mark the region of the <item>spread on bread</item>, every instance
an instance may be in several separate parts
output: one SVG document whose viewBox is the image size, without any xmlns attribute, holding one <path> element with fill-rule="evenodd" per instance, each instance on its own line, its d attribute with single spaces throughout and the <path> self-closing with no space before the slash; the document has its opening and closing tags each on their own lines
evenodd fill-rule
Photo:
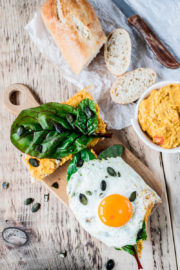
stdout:
<svg viewBox="0 0 180 270">
<path fill-rule="evenodd" d="M 142 129 L 152 140 L 156 144 L 164 148 L 169 149 L 174 148 L 180 146 L 180 84 L 172 84 L 165 86 L 158 90 L 153 90 L 150 94 L 146 99 L 142 100 L 139 106 L 138 118 L 140 125 Z"/>
<path fill-rule="evenodd" d="M 40 180 L 46 176 L 54 172 L 56 168 L 64 164 L 68 160 L 72 159 L 72 155 L 87 147 L 90 148 L 94 147 L 100 139 L 98 134 L 105 134 L 106 130 L 106 125 L 100 117 L 99 109 L 98 105 L 94 103 L 90 94 L 83 90 L 72 97 L 65 103 L 48 103 L 35 108 L 29 109 L 22 111 L 18 117 L 14 122 L 11 129 L 11 142 L 21 151 L 27 154 L 25 159 L 31 173 L 32 177 L 36 178 Z"/>
<path fill-rule="evenodd" d="M 106 37 L 101 27 L 100 23 L 92 6 L 88 2 L 87 0 L 65 0 L 67 1 L 59 0 L 47 0 L 41 9 L 41 12 L 44 23 L 50 33 L 54 39 L 57 45 L 60 49 L 62 54 L 66 60 L 72 70 L 75 74 L 79 74 L 93 59 L 96 56 L 100 49 L 106 41 Z"/>
</svg>

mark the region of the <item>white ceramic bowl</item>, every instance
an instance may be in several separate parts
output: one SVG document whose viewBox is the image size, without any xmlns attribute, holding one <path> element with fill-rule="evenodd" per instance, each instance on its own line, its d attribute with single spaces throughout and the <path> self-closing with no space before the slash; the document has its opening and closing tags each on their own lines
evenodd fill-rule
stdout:
<svg viewBox="0 0 180 270">
<path fill-rule="evenodd" d="M 166 149 L 161 147 L 154 143 L 152 141 L 142 130 L 138 121 L 138 109 L 141 101 L 146 98 L 148 97 L 152 90 L 157 89 L 157 90 L 163 87 L 164 86 L 171 84 L 180 84 L 180 81 L 161 81 L 163 82 L 159 82 L 153 85 L 145 91 L 139 100 L 136 107 L 134 120 L 133 118 L 131 121 L 132 125 L 135 131 L 141 140 L 147 145 L 151 148 L 157 151 L 167 153 L 180 153 L 180 147 L 170 149 Z"/>
</svg>

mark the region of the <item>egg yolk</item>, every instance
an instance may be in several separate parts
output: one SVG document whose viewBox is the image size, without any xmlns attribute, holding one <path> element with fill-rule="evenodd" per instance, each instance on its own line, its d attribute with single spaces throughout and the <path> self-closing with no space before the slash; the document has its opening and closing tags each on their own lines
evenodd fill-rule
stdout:
<svg viewBox="0 0 180 270">
<path fill-rule="evenodd" d="M 133 209 L 131 202 L 125 197 L 121 195 L 117 194 L 113 194 L 104 198 L 100 203 L 98 209 L 98 214 L 101 221 L 106 225 L 112 227 L 119 227 L 125 225 L 129 220 L 132 217 Z"/>
</svg>

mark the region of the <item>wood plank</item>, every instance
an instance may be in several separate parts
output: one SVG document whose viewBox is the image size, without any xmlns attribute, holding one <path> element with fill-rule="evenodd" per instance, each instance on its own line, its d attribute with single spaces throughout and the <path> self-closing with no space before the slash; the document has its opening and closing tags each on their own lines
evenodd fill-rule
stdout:
<svg viewBox="0 0 180 270">
<path fill-rule="evenodd" d="M 5 180 L 10 183 L 9 189 L 3 191 L 0 185 L 1 194 L 0 199 L 0 233 L 5 227 L 12 226 L 19 226 L 27 231 L 30 237 L 30 241 L 26 246 L 18 248 L 14 248 L 4 243 L 0 236 L 0 269 L 4 270 L 15 269 L 19 270 L 60 269 L 74 270 L 89 269 L 103 269 L 107 259 L 114 258 L 116 265 L 116 269 L 122 269 L 133 270 L 137 269 L 134 259 L 126 253 L 122 253 L 106 247 L 102 244 L 91 237 L 83 230 L 70 212 L 59 202 L 55 196 L 50 195 L 50 199 L 48 203 L 43 202 L 43 195 L 49 191 L 40 183 L 36 182 L 32 184 L 27 169 L 22 163 L 22 159 L 21 155 L 11 144 L 9 140 L 9 130 L 14 117 L 5 111 L 1 102 L 0 111 L 1 120 L 0 145 L 0 184 Z M 35 0 L 31 1 L 23 0 L 0 0 L 0 12 L 1 16 L 0 25 L 0 34 L 2 38 L 0 48 L 0 100 L 2 100 L 2 90 L 12 83 L 23 83 L 29 85 L 41 99 L 42 103 L 53 101 L 64 101 L 76 92 L 76 88 L 63 79 L 62 75 L 58 69 L 44 58 L 30 40 L 23 28 L 43 2 Z M 166 201 L 155 211 L 150 220 L 151 229 L 148 233 L 149 239 L 144 246 L 143 255 L 141 260 L 146 270 L 176 269 L 176 263 L 169 212 L 166 194 L 165 192 Z M 121 139 L 153 172 L 159 180 L 166 192 L 165 181 L 162 168 L 162 161 L 159 154 L 152 151 L 145 147 L 138 139 L 131 128 L 127 128 L 119 133 Z M 36 213 L 32 214 L 30 206 L 24 206 L 24 199 L 30 196 L 36 199 L 36 201 L 41 203 L 41 209 Z M 64 250 L 65 248 L 69 254 L 64 260 L 58 257 L 57 252 Z M 23 100 L 22 96 L 19 100 Z"/>
<path fill-rule="evenodd" d="M 171 218 L 172 226 L 174 235 L 174 239 L 176 247 L 176 253 L 178 265 L 180 266 L 180 211 L 179 213 L 180 205 L 180 191 L 179 187 L 180 183 L 180 154 L 163 154 L 162 156 L 163 164 L 164 176 L 166 180 L 169 202 L 170 202 Z"/>
</svg>

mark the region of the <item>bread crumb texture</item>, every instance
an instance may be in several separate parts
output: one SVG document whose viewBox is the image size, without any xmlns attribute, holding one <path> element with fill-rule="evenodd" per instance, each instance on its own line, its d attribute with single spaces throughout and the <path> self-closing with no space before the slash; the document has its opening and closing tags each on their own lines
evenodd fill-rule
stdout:
<svg viewBox="0 0 180 270">
<path fill-rule="evenodd" d="M 73 156 L 69 155 L 65 157 L 60 160 L 55 159 L 51 159 L 45 158 L 41 159 L 35 158 L 39 161 L 39 165 L 38 167 L 34 167 L 29 163 L 29 159 L 33 157 L 27 155 L 25 159 L 25 161 L 28 166 L 31 176 L 36 179 L 41 180 L 47 176 L 53 173 L 58 167 L 63 165 L 66 161 L 71 160 Z M 72 107 L 77 108 L 79 103 L 83 100 L 87 98 L 92 100 L 92 96 L 88 93 L 85 91 L 88 90 L 88 86 L 87 88 L 79 92 L 75 95 L 73 96 L 65 102 L 62 103 L 65 104 L 72 106 Z M 96 132 L 104 134 L 106 131 L 106 125 L 103 121 L 100 116 L 100 110 L 98 105 L 96 104 L 97 115 L 98 119 L 98 128 Z M 97 144 L 100 139 L 96 138 L 89 144 L 89 148 L 93 147 Z M 95 151 L 94 153 L 92 149 L 91 151 L 96 156 Z"/>
</svg>

